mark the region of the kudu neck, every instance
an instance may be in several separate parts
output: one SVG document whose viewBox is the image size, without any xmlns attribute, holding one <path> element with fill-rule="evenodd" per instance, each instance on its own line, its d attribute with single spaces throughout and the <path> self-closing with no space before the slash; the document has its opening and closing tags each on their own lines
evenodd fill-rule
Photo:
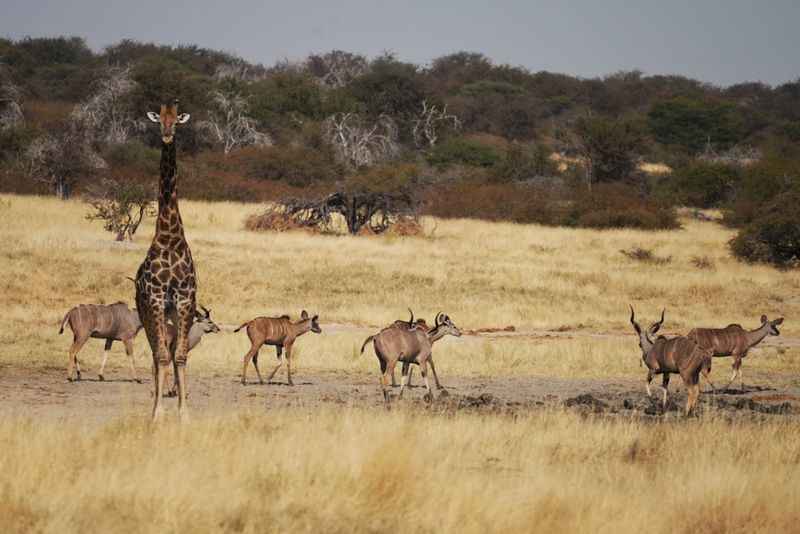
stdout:
<svg viewBox="0 0 800 534">
<path fill-rule="evenodd" d="M 767 337 L 770 331 L 770 324 L 765 322 L 762 326 L 754 330 L 746 332 L 746 336 L 749 347 L 759 343 L 761 341 L 766 337 Z"/>
<path fill-rule="evenodd" d="M 442 326 L 437 326 L 432 329 L 428 331 L 427 335 L 431 343 L 433 343 L 443 338 L 446 334 L 445 330 L 440 327 Z"/>
</svg>

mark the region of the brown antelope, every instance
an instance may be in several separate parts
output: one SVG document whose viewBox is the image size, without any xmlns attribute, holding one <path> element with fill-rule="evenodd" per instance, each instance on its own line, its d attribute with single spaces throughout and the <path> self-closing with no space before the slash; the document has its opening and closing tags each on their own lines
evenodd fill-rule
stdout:
<svg viewBox="0 0 800 534">
<path fill-rule="evenodd" d="M 287 366 L 288 385 L 293 386 L 291 371 L 291 357 L 293 344 L 297 338 L 309 331 L 319 334 L 321 330 L 318 321 L 318 315 L 309 318 L 307 311 L 302 310 L 300 322 L 292 323 L 288 314 L 280 317 L 258 317 L 240 325 L 234 332 L 237 332 L 246 326 L 248 336 L 251 342 L 251 347 L 244 357 L 241 383 L 246 385 L 246 372 L 251 358 L 257 373 L 260 385 L 264 383 L 257 364 L 259 351 L 262 345 L 268 345 L 275 346 L 279 362 L 268 378 L 269 383 L 284 362 L 283 350 L 286 352 L 285 358 Z"/>
<path fill-rule="evenodd" d="M 368 337 L 364 342 L 361 349 L 362 355 L 367 344 L 372 340 L 375 353 L 379 361 L 381 370 L 381 385 L 384 397 L 385 403 L 389 404 L 388 383 L 398 361 L 403 362 L 403 373 L 401 377 L 401 386 L 399 397 L 402 397 L 411 363 L 419 364 L 425 383 L 427 400 L 433 398 L 427 375 L 427 366 L 431 359 L 432 345 L 447 334 L 457 337 L 461 337 L 461 332 L 448 316 L 440 313 L 436 315 L 434 327 L 430 329 L 414 328 L 400 328 L 393 324 L 374 335 Z"/>
<path fill-rule="evenodd" d="M 639 337 L 639 345 L 642 352 L 642 359 L 648 370 L 646 387 L 648 396 L 651 396 L 650 384 L 655 375 L 661 374 L 663 393 L 662 407 L 666 410 L 668 395 L 668 389 L 670 374 L 679 374 L 687 389 L 688 394 L 685 412 L 688 416 L 696 404 L 700 393 L 699 378 L 700 373 L 710 371 L 712 351 L 703 349 L 694 341 L 682 336 L 671 338 L 660 336 L 654 341 L 649 337 L 655 334 L 660 328 L 664 320 L 663 310 L 661 320 L 651 325 L 647 330 L 643 330 L 635 320 L 632 305 L 630 321 Z"/>
<path fill-rule="evenodd" d="M 777 327 L 783 323 L 783 317 L 769 321 L 766 315 L 761 315 L 761 327 L 751 331 L 747 331 L 737 324 L 732 324 L 722 329 L 704 328 L 695 328 L 689 332 L 688 337 L 704 348 L 713 350 L 713 357 L 724 357 L 733 356 L 734 360 L 732 364 L 733 373 L 726 389 L 732 384 L 738 375 L 740 379 L 740 388 L 744 390 L 741 368 L 742 359 L 747 356 L 749 350 L 755 346 L 768 336 L 776 336 L 781 335 Z"/>
<path fill-rule="evenodd" d="M 67 370 L 67 379 L 72 382 L 73 368 L 76 368 L 76 379 L 81 381 L 81 372 L 77 354 L 89 338 L 105 339 L 105 346 L 102 361 L 99 372 L 99 379 L 104 381 L 104 368 L 108 357 L 108 353 L 114 341 L 119 341 L 123 342 L 126 352 L 130 359 L 131 373 L 133 381 L 140 382 L 136 374 L 134 359 L 133 342 L 137 334 L 143 327 L 136 309 L 130 310 L 125 302 L 118 302 L 110 305 L 80 305 L 69 310 L 62 320 L 59 333 L 63 333 L 65 324 L 68 323 L 73 333 L 73 343 L 69 350 L 69 358 Z"/>
</svg>

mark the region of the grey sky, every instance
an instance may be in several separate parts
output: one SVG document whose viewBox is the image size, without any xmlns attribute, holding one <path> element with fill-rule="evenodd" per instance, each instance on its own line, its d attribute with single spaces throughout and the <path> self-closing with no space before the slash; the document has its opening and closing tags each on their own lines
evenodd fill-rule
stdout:
<svg viewBox="0 0 800 534">
<path fill-rule="evenodd" d="M 164 44 L 192 44 L 231 52 L 250 61 L 271 64 L 279 58 L 300 59 L 313 52 L 323 52 L 336 48 L 374 56 L 387 49 L 396 52 L 401 59 L 424 65 L 435 57 L 461 50 L 479 51 L 500 63 L 589 77 L 638 68 L 649 74 L 680 74 L 722 85 L 759 80 L 773 85 L 800 78 L 800 31 L 800 0 L 745 1 L 741 0 L 544 1 L 406 0 L 383 1 L 233 0 L 153 0 L 0 0 L 0 35 L 16 39 L 27 36 L 80 35 L 96 50 L 125 38 Z"/>
</svg>

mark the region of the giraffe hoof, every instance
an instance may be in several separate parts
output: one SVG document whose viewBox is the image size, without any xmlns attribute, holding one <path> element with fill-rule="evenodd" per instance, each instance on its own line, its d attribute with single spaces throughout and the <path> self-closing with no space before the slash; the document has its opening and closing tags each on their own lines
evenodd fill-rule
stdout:
<svg viewBox="0 0 800 534">
<path fill-rule="evenodd" d="M 99 380 L 101 381 L 105 381 L 105 379 L 103 375 L 101 374 L 99 375 L 98 376 Z"/>
<path fill-rule="evenodd" d="M 442 396 L 446 397 L 449 396 L 449 392 L 444 388 L 443 387 L 438 391 L 440 391 L 439 395 Z"/>
<path fill-rule="evenodd" d="M 427 402 L 429 403 L 433 401 L 433 395 L 430 393 L 426 393 L 423 398 L 425 402 Z"/>
<path fill-rule="evenodd" d="M 142 384 L 142 380 L 138 378 L 134 378 L 134 381 L 139 384 Z"/>
</svg>

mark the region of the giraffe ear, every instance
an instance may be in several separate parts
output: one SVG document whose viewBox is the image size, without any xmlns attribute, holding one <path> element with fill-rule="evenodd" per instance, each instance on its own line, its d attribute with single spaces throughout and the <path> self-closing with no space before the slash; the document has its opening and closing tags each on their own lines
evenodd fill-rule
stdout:
<svg viewBox="0 0 800 534">
<path fill-rule="evenodd" d="M 177 121 L 179 124 L 183 124 L 189 121 L 190 117 L 190 114 L 186 113 L 182 113 L 177 117 Z"/>
<path fill-rule="evenodd" d="M 155 123 L 159 123 L 160 121 L 160 115 L 154 112 L 150 111 L 146 113 L 149 120 Z"/>
</svg>

